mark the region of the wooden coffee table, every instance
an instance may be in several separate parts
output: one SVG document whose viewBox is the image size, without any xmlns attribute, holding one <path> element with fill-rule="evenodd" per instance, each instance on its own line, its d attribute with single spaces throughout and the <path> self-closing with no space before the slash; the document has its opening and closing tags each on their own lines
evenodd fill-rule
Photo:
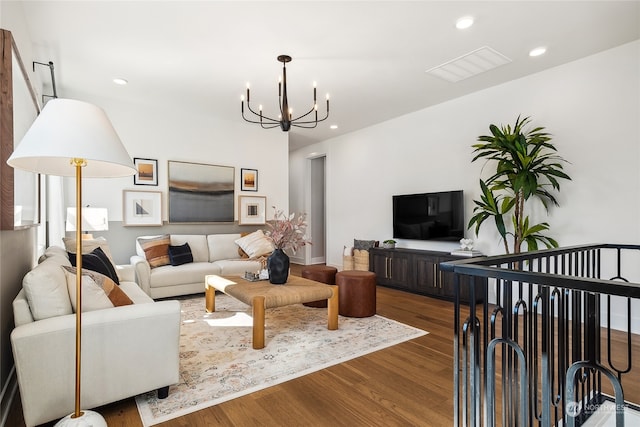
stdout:
<svg viewBox="0 0 640 427">
<path fill-rule="evenodd" d="M 294 276 L 289 276 L 287 283 L 283 285 L 274 285 L 266 281 L 249 281 L 239 276 L 228 276 L 206 275 L 205 280 L 205 302 L 207 312 L 215 312 L 215 290 L 220 291 L 252 307 L 253 317 L 253 349 L 265 348 L 265 309 L 279 307 L 293 304 L 310 302 L 327 299 L 328 327 L 329 331 L 338 329 L 338 313 L 339 309 L 338 292 L 338 286 L 328 285 L 305 278 Z"/>
</svg>

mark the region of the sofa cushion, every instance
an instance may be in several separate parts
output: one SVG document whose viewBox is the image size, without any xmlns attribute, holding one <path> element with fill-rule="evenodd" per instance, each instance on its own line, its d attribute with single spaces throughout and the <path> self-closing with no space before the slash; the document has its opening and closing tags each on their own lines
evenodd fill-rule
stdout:
<svg viewBox="0 0 640 427">
<path fill-rule="evenodd" d="M 146 238 L 139 237 L 137 240 L 144 253 L 145 257 L 149 263 L 150 267 L 153 268 L 166 265 L 170 263 L 168 248 L 171 242 L 169 234 Z"/>
<path fill-rule="evenodd" d="M 154 300 L 141 289 L 136 282 L 122 281 L 120 287 L 120 289 L 124 291 L 128 297 L 132 300 L 134 304 L 139 304 L 154 303 Z"/>
<path fill-rule="evenodd" d="M 193 262 L 193 256 L 190 247 L 188 243 L 185 243 L 182 245 L 175 246 L 171 245 L 169 247 L 169 252 L 170 262 L 172 266 L 177 266 Z"/>
<path fill-rule="evenodd" d="M 256 231 L 235 241 L 247 254 L 251 259 L 271 253 L 274 249 L 273 242 L 265 236 L 261 229 Z"/>
<path fill-rule="evenodd" d="M 207 240 L 209 255 L 209 261 L 212 262 L 223 259 L 233 259 L 239 257 L 239 246 L 235 241 L 243 236 L 237 233 L 233 233 L 231 234 L 212 234 L 207 236 Z"/>
<path fill-rule="evenodd" d="M 91 270 L 82 269 L 82 312 L 85 312 L 133 304 L 132 300 L 118 286 L 111 278 Z M 76 267 L 69 267 L 63 266 L 67 286 L 71 304 L 75 312 L 77 310 L 76 301 Z"/>
<path fill-rule="evenodd" d="M 65 275 L 60 265 L 71 266 L 69 260 L 64 257 L 55 256 L 47 259 L 36 266 L 23 277 L 22 285 L 34 320 L 39 320 L 62 315 L 72 314 L 73 310 L 70 301 Z"/>
<path fill-rule="evenodd" d="M 204 277 L 209 274 L 220 274 L 220 268 L 213 263 L 205 262 L 194 262 L 182 265 L 178 268 L 169 265 L 156 268 L 151 271 L 149 287 L 153 288 L 198 283 L 202 283 L 202 292 L 204 292 Z"/>
<path fill-rule="evenodd" d="M 100 247 L 96 247 L 91 253 L 82 255 L 82 268 L 97 272 L 106 276 L 113 280 L 119 286 L 119 279 L 115 267 Z M 72 266 L 76 268 L 76 254 L 69 251 L 68 256 Z"/>
<path fill-rule="evenodd" d="M 209 259 L 209 254 L 207 244 L 206 235 L 188 235 L 172 234 L 170 237 L 171 241 L 171 245 L 177 246 L 182 245 L 185 243 L 189 244 L 192 254 L 194 262 L 207 262 Z"/>
<path fill-rule="evenodd" d="M 258 273 L 263 267 L 261 262 L 256 260 L 240 259 L 234 260 L 219 260 L 212 263 L 220 269 L 219 275 L 244 275 L 245 272 Z"/>
<path fill-rule="evenodd" d="M 115 264 L 106 238 L 102 237 L 91 239 L 82 239 L 82 253 L 85 254 L 90 253 L 98 247 L 100 247 L 114 265 Z M 66 237 L 62 239 L 65 246 L 67 252 L 76 253 L 76 241 L 75 237 L 71 238 L 66 238 Z"/>
<path fill-rule="evenodd" d="M 63 248 L 59 246 L 50 246 L 45 249 L 45 251 L 43 255 L 45 259 L 48 258 L 56 256 L 62 256 L 66 258 L 68 258 L 68 252 Z M 72 251 L 75 252 L 75 246 Z"/>
</svg>

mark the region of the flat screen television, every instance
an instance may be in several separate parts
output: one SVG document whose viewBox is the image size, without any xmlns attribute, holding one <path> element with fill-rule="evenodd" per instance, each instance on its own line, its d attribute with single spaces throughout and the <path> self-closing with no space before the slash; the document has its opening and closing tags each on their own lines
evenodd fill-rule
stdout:
<svg viewBox="0 0 640 427">
<path fill-rule="evenodd" d="M 463 238 L 465 229 L 464 218 L 464 203 L 462 190 L 453 191 L 400 195 L 393 195 L 393 237 L 399 239 L 457 241 Z"/>
</svg>

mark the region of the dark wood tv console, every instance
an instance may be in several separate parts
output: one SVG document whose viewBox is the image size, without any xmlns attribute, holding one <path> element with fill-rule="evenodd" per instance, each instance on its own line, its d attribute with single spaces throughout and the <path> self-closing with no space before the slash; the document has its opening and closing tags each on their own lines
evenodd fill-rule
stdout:
<svg viewBox="0 0 640 427">
<path fill-rule="evenodd" d="M 370 262 L 370 270 L 376 274 L 377 284 L 419 294 L 453 301 L 455 297 L 454 280 L 453 273 L 441 271 L 439 263 L 447 261 L 463 259 L 465 258 L 445 252 L 399 248 L 391 249 L 373 248 L 369 250 Z M 470 282 L 468 278 L 463 277 L 461 282 L 460 295 L 461 302 L 468 303 L 470 294 L 469 290 Z M 476 278 L 475 290 L 476 302 L 482 302 L 481 291 L 486 282 L 482 283 L 480 279 Z"/>
</svg>

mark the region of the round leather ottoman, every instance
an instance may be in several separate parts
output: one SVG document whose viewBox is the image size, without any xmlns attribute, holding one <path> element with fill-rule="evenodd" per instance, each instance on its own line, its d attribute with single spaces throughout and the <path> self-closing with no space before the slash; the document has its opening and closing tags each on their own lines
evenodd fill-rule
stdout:
<svg viewBox="0 0 640 427">
<path fill-rule="evenodd" d="M 373 316 L 376 312 L 376 278 L 375 273 L 367 271 L 351 270 L 349 271 L 341 271 L 336 274 L 336 284 L 339 288 L 339 314 L 348 317 L 366 317 Z"/>
<path fill-rule="evenodd" d="M 330 285 L 335 285 L 335 277 L 337 272 L 337 268 L 323 265 L 310 265 L 302 268 L 301 275 L 304 279 L 305 278 Z M 309 307 L 323 308 L 327 308 L 327 300 L 321 300 L 312 302 L 302 304 Z"/>
</svg>

